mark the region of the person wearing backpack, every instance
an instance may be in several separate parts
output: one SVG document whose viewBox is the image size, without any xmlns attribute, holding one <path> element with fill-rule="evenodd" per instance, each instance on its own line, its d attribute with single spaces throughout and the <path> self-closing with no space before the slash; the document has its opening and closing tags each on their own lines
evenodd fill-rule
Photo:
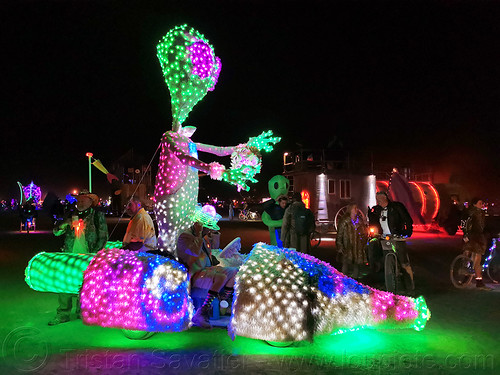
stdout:
<svg viewBox="0 0 500 375">
<path fill-rule="evenodd" d="M 310 247 L 310 234 L 314 231 L 315 223 L 314 216 L 311 210 L 307 209 L 302 201 L 300 193 L 296 192 L 292 195 L 292 203 L 286 210 L 284 214 L 281 232 L 281 239 L 285 248 L 294 248 L 298 251 L 306 253 L 309 253 Z"/>
</svg>

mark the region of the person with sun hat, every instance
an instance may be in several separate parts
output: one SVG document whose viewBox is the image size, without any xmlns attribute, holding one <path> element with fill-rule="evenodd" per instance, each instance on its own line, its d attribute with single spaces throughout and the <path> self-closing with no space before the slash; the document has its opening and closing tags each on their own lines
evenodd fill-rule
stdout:
<svg viewBox="0 0 500 375">
<path fill-rule="evenodd" d="M 108 230 L 104 214 L 96 209 L 99 203 L 99 197 L 95 194 L 90 193 L 85 190 L 76 195 L 72 195 L 75 201 L 75 210 L 71 211 L 61 223 L 54 228 L 53 232 L 55 236 L 65 235 L 64 245 L 60 251 L 71 253 L 95 253 L 104 247 L 108 238 Z M 77 297 L 76 309 L 77 317 L 79 316 L 79 303 L 77 295 L 60 293 L 58 298 L 59 304 L 56 315 L 48 324 L 51 326 L 61 324 L 69 321 L 72 307 L 72 298 Z"/>
<path fill-rule="evenodd" d="M 210 205 L 202 208 L 198 206 L 191 218 L 194 222 L 192 226 L 180 234 L 177 243 L 177 254 L 179 258 L 187 267 L 190 275 L 192 287 L 208 290 L 208 293 L 203 304 L 196 312 L 192 319 L 193 324 L 200 327 L 209 329 L 212 327 L 209 321 L 209 315 L 212 302 L 217 298 L 222 301 L 227 301 L 233 295 L 234 289 L 235 278 L 238 268 L 234 267 L 223 267 L 219 265 L 215 265 L 212 255 L 212 248 L 214 232 L 220 229 L 216 222 L 221 218 Z"/>
</svg>

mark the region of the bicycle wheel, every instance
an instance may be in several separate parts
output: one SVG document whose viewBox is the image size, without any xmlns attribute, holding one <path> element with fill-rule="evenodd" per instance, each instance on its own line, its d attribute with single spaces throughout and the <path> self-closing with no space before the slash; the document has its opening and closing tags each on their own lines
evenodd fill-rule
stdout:
<svg viewBox="0 0 500 375">
<path fill-rule="evenodd" d="M 399 286 L 398 274 L 399 274 L 397 257 L 395 253 L 389 253 L 385 255 L 384 267 L 386 291 L 393 293 L 397 293 Z"/>
<path fill-rule="evenodd" d="M 316 248 L 320 245 L 321 241 L 321 234 L 317 231 L 313 231 L 310 235 L 310 241 L 311 247 L 312 249 Z"/>
<path fill-rule="evenodd" d="M 494 256 L 490 261 L 488 265 L 487 272 L 488 277 L 494 282 L 496 283 L 500 283 L 500 257 L 498 256 Z"/>
<path fill-rule="evenodd" d="M 473 263 L 471 259 L 465 255 L 461 254 L 454 259 L 451 264 L 450 271 L 450 277 L 453 285 L 458 288 L 463 288 L 470 284 L 474 274 L 473 267 Z"/>
</svg>

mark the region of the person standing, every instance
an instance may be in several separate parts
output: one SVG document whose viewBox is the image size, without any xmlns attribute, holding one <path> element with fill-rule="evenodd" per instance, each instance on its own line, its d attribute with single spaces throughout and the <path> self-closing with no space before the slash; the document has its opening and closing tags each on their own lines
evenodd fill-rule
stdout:
<svg viewBox="0 0 500 375">
<path fill-rule="evenodd" d="M 283 243 L 281 239 L 281 234 L 284 214 L 288 203 L 288 197 L 285 195 L 280 195 L 277 199 L 277 204 L 272 203 L 266 208 L 262 217 L 264 224 L 268 226 L 270 235 L 270 244 L 274 246 L 283 247 Z"/>
<path fill-rule="evenodd" d="M 283 217 L 283 221 L 281 233 L 281 239 L 285 248 L 294 248 L 298 251 L 306 253 L 309 253 L 310 247 L 310 234 L 314 231 L 315 223 L 314 216 L 311 210 L 307 209 L 302 201 L 301 194 L 295 191 L 292 196 L 292 204 L 286 209 Z"/>
<path fill-rule="evenodd" d="M 233 202 L 231 199 L 229 202 L 229 208 L 228 217 L 229 221 L 232 221 L 234 216 L 234 211 Z"/>
<path fill-rule="evenodd" d="M 83 191 L 77 195 L 73 195 L 76 201 L 75 206 L 76 209 L 70 212 L 60 224 L 54 228 L 53 232 L 55 236 L 65 235 L 64 245 L 61 251 L 71 253 L 95 253 L 104 247 L 108 238 L 108 230 L 104 214 L 96 209 L 99 203 L 99 199 L 96 194 L 92 194 L 87 191 Z M 61 324 L 69 321 L 72 307 L 72 298 L 76 296 L 77 300 L 76 314 L 78 319 L 80 308 L 78 295 L 62 293 L 58 295 L 59 306 L 56 315 L 52 320 L 47 323 L 51 326 Z"/>
<path fill-rule="evenodd" d="M 352 276 L 354 279 L 358 279 L 359 275 L 359 266 L 367 262 L 366 255 L 367 237 L 367 227 L 359 212 L 357 204 L 350 204 L 341 219 L 338 226 L 338 231 L 336 239 L 336 243 L 337 251 L 342 254 L 342 273 L 347 274 L 352 266 L 353 271 Z"/>
<path fill-rule="evenodd" d="M 147 251 L 156 249 L 157 241 L 154 225 L 153 221 L 149 214 L 142 206 L 141 200 L 137 197 L 133 196 L 129 201 L 126 207 L 126 212 L 131 218 L 126 231 L 123 241 L 123 249 L 138 251 Z"/>
<path fill-rule="evenodd" d="M 480 198 L 473 198 L 470 202 L 471 205 L 468 209 L 468 218 L 465 225 L 463 238 L 464 244 L 463 249 L 468 255 L 472 254 L 474 265 L 476 287 L 480 289 L 489 290 L 485 285 L 482 278 L 481 256 L 484 255 L 487 247 L 486 237 L 484 233 L 485 227 L 485 212 L 483 211 L 484 203 Z"/>
</svg>

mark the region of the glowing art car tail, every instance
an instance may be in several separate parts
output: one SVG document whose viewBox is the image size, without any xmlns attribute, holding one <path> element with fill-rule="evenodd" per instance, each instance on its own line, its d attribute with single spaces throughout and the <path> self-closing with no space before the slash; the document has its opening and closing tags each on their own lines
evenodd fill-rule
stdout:
<svg viewBox="0 0 500 375">
<path fill-rule="evenodd" d="M 328 264 L 308 255 L 289 249 L 282 249 L 258 242 L 238 272 L 231 320 L 229 331 L 231 336 L 241 336 L 272 341 L 290 341 L 311 340 L 315 335 L 336 333 L 363 328 L 413 328 L 418 331 L 424 328 L 430 314 L 423 297 L 415 299 L 377 290 L 364 285 L 344 275 Z"/>
</svg>

